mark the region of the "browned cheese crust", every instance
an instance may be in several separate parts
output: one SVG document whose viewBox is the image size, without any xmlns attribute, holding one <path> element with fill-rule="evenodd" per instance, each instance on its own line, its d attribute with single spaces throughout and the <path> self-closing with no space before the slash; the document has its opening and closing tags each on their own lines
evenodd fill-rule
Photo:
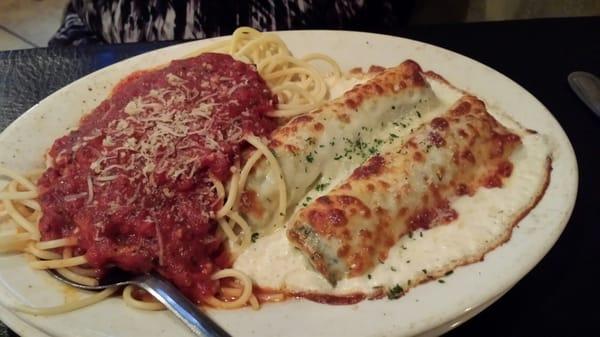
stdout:
<svg viewBox="0 0 600 337">
<path fill-rule="evenodd" d="M 475 97 L 467 95 L 462 97 L 450 110 L 415 130 L 405 143 L 392 151 L 372 157 L 363 165 L 355 170 L 349 178 L 326 195 L 318 198 L 297 214 L 289 226 L 288 239 L 307 256 L 315 268 L 334 284 L 340 279 L 362 275 L 372 269 L 378 262 L 386 259 L 389 249 L 404 235 L 416 229 L 425 229 L 449 223 L 460 216 L 450 205 L 452 201 L 463 195 L 472 195 L 480 188 L 502 188 L 503 180 L 511 175 L 513 166 L 509 158 L 515 149 L 521 145 L 520 137 L 511 132 L 495 120 L 486 110 L 484 103 Z"/>
</svg>

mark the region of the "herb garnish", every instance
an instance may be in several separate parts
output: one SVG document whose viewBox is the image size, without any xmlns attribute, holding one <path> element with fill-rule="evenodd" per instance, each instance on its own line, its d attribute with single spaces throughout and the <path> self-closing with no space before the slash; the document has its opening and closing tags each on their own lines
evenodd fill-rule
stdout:
<svg viewBox="0 0 600 337">
<path fill-rule="evenodd" d="M 401 297 L 404 292 L 403 288 L 398 284 L 397 283 L 394 287 L 390 288 L 387 295 L 388 297 L 388 299 L 397 299 Z"/>
<path fill-rule="evenodd" d="M 321 184 L 317 184 L 315 188 L 318 191 L 324 191 L 327 186 L 329 186 L 329 183 L 319 183 Z"/>
<path fill-rule="evenodd" d="M 259 233 L 256 232 L 252 234 L 251 237 L 251 242 L 254 243 L 255 243 L 259 236 Z"/>
<path fill-rule="evenodd" d="M 312 153 L 310 153 L 306 156 L 306 160 L 310 163 L 312 163 L 314 161 L 314 157 Z"/>
</svg>

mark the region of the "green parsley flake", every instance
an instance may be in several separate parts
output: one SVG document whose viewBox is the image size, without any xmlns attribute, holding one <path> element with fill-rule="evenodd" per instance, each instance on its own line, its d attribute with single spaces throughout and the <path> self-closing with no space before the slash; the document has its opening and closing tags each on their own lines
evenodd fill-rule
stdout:
<svg viewBox="0 0 600 337">
<path fill-rule="evenodd" d="M 251 242 L 253 243 L 257 242 L 256 241 L 259 237 L 259 233 L 256 233 L 256 232 L 252 234 L 251 237 Z"/>
<path fill-rule="evenodd" d="M 389 300 L 393 299 L 397 299 L 401 297 L 403 295 L 404 291 L 402 287 L 398 284 L 397 283 L 394 287 L 390 288 L 387 295 Z"/>
<path fill-rule="evenodd" d="M 312 163 L 314 161 L 314 157 L 312 153 L 310 153 L 306 156 L 306 160 L 310 163 Z"/>
<path fill-rule="evenodd" d="M 317 184 L 315 188 L 318 191 L 323 191 L 325 190 L 328 185 L 329 187 L 329 183 L 319 183 L 321 184 Z"/>
</svg>

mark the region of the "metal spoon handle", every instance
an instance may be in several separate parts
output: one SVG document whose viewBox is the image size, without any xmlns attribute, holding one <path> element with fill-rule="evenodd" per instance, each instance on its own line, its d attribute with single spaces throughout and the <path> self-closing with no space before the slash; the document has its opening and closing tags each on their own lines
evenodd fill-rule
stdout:
<svg viewBox="0 0 600 337">
<path fill-rule="evenodd" d="M 571 87 L 580 99 L 600 118 L 600 80 L 594 74 L 579 71 L 571 73 L 568 77 L 568 81 Z"/>
<path fill-rule="evenodd" d="M 145 275 L 132 280 L 132 282 L 147 291 L 162 303 L 182 321 L 198 336 L 215 337 L 231 337 L 231 335 L 224 330 L 218 325 L 211 318 L 201 311 L 177 289 L 173 285 L 156 275 Z"/>
</svg>

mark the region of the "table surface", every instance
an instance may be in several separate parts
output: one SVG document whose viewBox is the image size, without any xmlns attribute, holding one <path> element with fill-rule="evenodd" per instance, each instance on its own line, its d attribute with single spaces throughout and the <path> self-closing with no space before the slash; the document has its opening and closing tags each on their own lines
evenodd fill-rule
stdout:
<svg viewBox="0 0 600 337">
<path fill-rule="evenodd" d="M 554 115 L 565 130 L 573 145 L 578 160 L 580 181 L 576 205 L 570 221 L 557 243 L 542 261 L 509 292 L 484 312 L 450 332 L 448 336 L 596 336 L 600 334 L 594 323 L 600 318 L 598 282 L 594 276 L 600 259 L 600 208 L 596 203 L 599 199 L 596 191 L 600 188 L 600 119 L 596 118 L 568 87 L 567 76 L 571 71 L 584 70 L 600 76 L 600 16 L 592 18 L 556 19 L 487 23 L 418 26 L 406 27 L 388 33 L 434 44 L 463 54 L 490 66 L 510 77 L 539 99 Z M 36 49 L 0 52 L 0 130 L 40 100 L 65 85 L 91 72 L 118 61 L 147 51 L 173 44 L 165 42 L 56 49 Z M 0 335 L 15 336 L 0 323 Z"/>
</svg>

